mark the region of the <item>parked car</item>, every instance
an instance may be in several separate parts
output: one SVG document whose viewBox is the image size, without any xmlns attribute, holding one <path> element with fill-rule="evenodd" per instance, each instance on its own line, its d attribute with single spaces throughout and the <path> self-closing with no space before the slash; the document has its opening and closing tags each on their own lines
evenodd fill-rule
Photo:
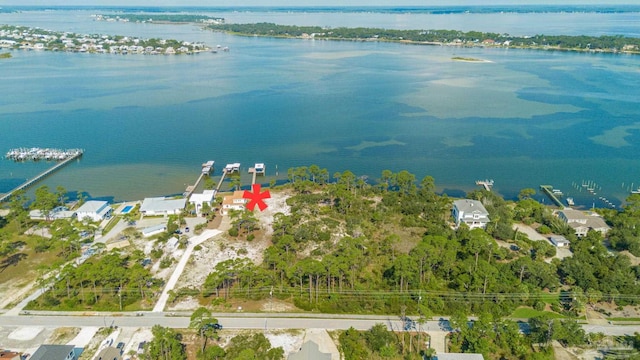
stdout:
<svg viewBox="0 0 640 360">
<path fill-rule="evenodd" d="M 124 347 L 125 343 L 124 342 L 120 342 L 117 344 L 117 348 L 121 350 L 122 351 Z"/>
<path fill-rule="evenodd" d="M 190 231 L 189 227 L 186 227 L 185 230 L 185 232 L 189 232 Z"/>
</svg>

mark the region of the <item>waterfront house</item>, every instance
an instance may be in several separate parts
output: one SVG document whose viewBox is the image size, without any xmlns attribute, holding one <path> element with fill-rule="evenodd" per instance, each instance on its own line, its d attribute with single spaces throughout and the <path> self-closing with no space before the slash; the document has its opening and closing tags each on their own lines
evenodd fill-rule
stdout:
<svg viewBox="0 0 640 360">
<path fill-rule="evenodd" d="M 231 210 L 244 210 L 247 199 L 244 198 L 244 191 L 234 191 L 233 195 L 223 197 L 222 209 L 221 210 L 222 215 L 226 215 Z"/>
<path fill-rule="evenodd" d="M 454 219 L 456 227 L 457 228 L 463 223 L 467 225 L 470 229 L 479 228 L 486 228 L 486 226 L 490 221 L 488 212 L 480 201 L 468 199 L 461 199 L 453 202 L 453 206 L 452 215 Z"/>
<path fill-rule="evenodd" d="M 580 237 L 586 236 L 589 230 L 594 230 L 599 232 L 605 237 L 610 229 L 602 217 L 595 213 L 589 212 L 588 214 L 581 211 L 569 208 L 565 208 L 557 212 L 556 215 L 572 228 L 573 228 L 577 236 Z"/>
<path fill-rule="evenodd" d="M 216 190 L 204 190 L 203 193 L 193 193 L 189 199 L 189 203 L 193 204 L 195 207 L 196 214 L 201 214 L 203 204 L 207 203 L 211 207 L 214 200 L 216 194 Z"/>
<path fill-rule="evenodd" d="M 140 208 L 140 211 L 143 216 L 161 216 L 176 215 L 180 213 L 185 207 L 186 203 L 186 199 L 182 198 L 174 199 L 162 197 L 155 197 L 151 198 L 145 198 Z"/>
<path fill-rule="evenodd" d="M 86 201 L 81 207 L 76 210 L 76 215 L 78 220 L 89 219 L 93 221 L 101 221 L 107 218 L 112 214 L 113 210 L 106 201 Z"/>
<path fill-rule="evenodd" d="M 72 218 L 76 216 L 76 212 L 70 210 L 66 207 L 62 206 L 58 206 L 50 211 L 48 214 L 39 209 L 31 210 L 29 214 L 30 219 L 35 220 L 49 220 L 64 219 L 68 219 Z"/>
</svg>

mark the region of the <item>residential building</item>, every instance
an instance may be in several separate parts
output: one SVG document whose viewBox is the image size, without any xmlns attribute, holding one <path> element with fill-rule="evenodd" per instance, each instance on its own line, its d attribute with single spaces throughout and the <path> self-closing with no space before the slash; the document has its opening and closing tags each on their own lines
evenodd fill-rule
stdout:
<svg viewBox="0 0 640 360">
<path fill-rule="evenodd" d="M 569 208 L 565 208 L 557 212 L 557 216 L 574 229 L 575 233 L 578 237 L 586 236 L 589 230 L 594 230 L 599 232 L 605 237 L 610 229 L 602 217 L 595 213 L 591 212 L 586 213 L 581 211 Z"/>
<path fill-rule="evenodd" d="M 72 218 L 76 216 L 76 212 L 70 210 L 66 207 L 62 206 L 58 206 L 52 210 L 47 214 L 41 210 L 35 209 L 37 210 L 31 210 L 29 214 L 31 220 L 46 220 L 67 219 Z"/>
<path fill-rule="evenodd" d="M 247 201 L 244 197 L 244 191 L 234 191 L 233 195 L 223 197 L 223 200 L 221 212 L 224 215 L 228 214 L 229 210 L 241 210 L 245 209 L 245 205 Z"/>
<path fill-rule="evenodd" d="M 86 201 L 81 207 L 76 210 L 76 215 L 79 220 L 87 219 L 87 218 L 93 221 L 101 221 L 110 216 L 113 210 L 106 201 L 94 201 Z"/>
<path fill-rule="evenodd" d="M 30 360 L 77 360 L 76 354 L 73 345 L 41 345 L 36 351 L 30 358 Z"/>
<path fill-rule="evenodd" d="M 480 201 L 468 199 L 461 199 L 453 202 L 453 206 L 452 215 L 454 219 L 456 227 L 457 228 L 463 223 L 467 225 L 470 229 L 479 228 L 486 228 L 486 226 L 490 221 L 488 212 Z"/>
<path fill-rule="evenodd" d="M 185 208 L 186 202 L 185 198 L 174 199 L 162 197 L 154 197 L 152 198 L 145 198 L 140 208 L 140 211 L 143 216 L 161 216 L 176 215 L 180 213 Z"/>
<path fill-rule="evenodd" d="M 189 199 L 189 203 L 194 204 L 195 208 L 196 214 L 201 214 L 202 206 L 206 203 L 211 207 L 214 200 L 216 194 L 216 190 L 204 190 L 203 193 L 193 193 Z"/>
<path fill-rule="evenodd" d="M 160 224 L 152 226 L 143 229 L 141 234 L 145 237 L 149 237 L 163 232 L 166 231 L 166 224 Z"/>
</svg>

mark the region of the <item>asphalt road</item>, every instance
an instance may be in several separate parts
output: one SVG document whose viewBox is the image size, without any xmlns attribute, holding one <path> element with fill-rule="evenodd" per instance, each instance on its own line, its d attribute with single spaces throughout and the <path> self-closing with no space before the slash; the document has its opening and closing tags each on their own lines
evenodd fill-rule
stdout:
<svg viewBox="0 0 640 360">
<path fill-rule="evenodd" d="M 366 330 L 378 323 L 384 323 L 389 329 L 398 330 L 403 330 L 403 323 L 398 317 L 370 316 L 350 315 L 353 317 L 324 314 L 246 314 L 214 314 L 225 328 L 230 329 L 301 329 L 312 328 L 335 329 L 347 329 L 351 327 L 361 330 Z M 144 327 L 151 327 L 157 324 L 165 327 L 178 328 L 187 328 L 189 324 L 189 316 L 173 316 L 169 313 L 145 313 L 139 317 L 134 314 L 106 314 L 64 315 L 34 314 L 14 316 L 6 315 L 0 317 L 0 326 L 78 327 L 95 326 Z M 601 332 L 607 335 L 632 335 L 636 332 L 640 332 L 640 325 L 581 325 L 587 333 Z M 450 330 L 447 320 L 429 321 L 422 325 L 416 324 L 421 330 L 429 332 L 445 332 Z"/>
</svg>

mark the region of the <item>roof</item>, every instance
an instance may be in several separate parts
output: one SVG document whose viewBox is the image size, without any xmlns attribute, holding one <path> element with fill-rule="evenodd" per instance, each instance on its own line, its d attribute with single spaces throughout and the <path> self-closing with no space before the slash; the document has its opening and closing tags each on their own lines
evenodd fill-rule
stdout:
<svg viewBox="0 0 640 360">
<path fill-rule="evenodd" d="M 72 351 L 73 351 L 74 347 L 73 345 L 41 345 L 31 357 L 30 360 L 65 360 Z"/>
<path fill-rule="evenodd" d="M 297 353 L 293 353 L 289 355 L 288 360 L 331 360 L 332 358 L 331 354 L 325 353 L 320 352 L 318 344 L 312 341 L 305 342 Z"/>
<path fill-rule="evenodd" d="M 166 230 L 166 224 L 157 224 L 159 225 L 154 225 L 143 229 L 142 232 L 143 234 L 147 234 L 159 231 L 163 231 Z"/>
<path fill-rule="evenodd" d="M 549 237 L 549 240 L 557 244 L 562 243 L 568 244 L 571 242 L 565 237 L 561 235 L 553 235 Z"/>
<path fill-rule="evenodd" d="M 122 359 L 121 355 L 120 354 L 120 350 L 112 346 L 110 346 L 101 350 L 94 358 L 100 360 L 118 360 Z"/>
<path fill-rule="evenodd" d="M 20 359 L 20 353 L 13 352 L 9 351 L 4 351 L 4 350 L 0 352 L 0 359 L 3 360 L 9 360 Z"/>
<path fill-rule="evenodd" d="M 587 216 L 581 211 L 573 209 L 564 209 L 559 211 L 559 213 L 562 213 L 567 220 L 567 222 L 585 222 L 587 218 Z"/>
<path fill-rule="evenodd" d="M 242 190 L 238 191 L 234 191 L 233 195 L 225 196 L 223 199 L 223 205 L 228 205 L 239 204 L 234 201 L 234 200 L 238 200 L 242 199 L 244 203 L 244 192 L 245 191 Z"/>
<path fill-rule="evenodd" d="M 466 199 L 462 199 L 460 200 L 456 200 L 453 202 L 454 206 L 458 209 L 459 212 L 466 213 L 472 213 L 477 212 L 489 216 L 488 212 L 480 201 L 476 200 Z"/>
<path fill-rule="evenodd" d="M 203 193 L 196 193 L 192 194 L 189 200 L 191 202 L 195 202 L 199 203 L 206 202 L 210 202 L 214 199 L 216 192 L 215 190 L 204 190 Z"/>
<path fill-rule="evenodd" d="M 437 360 L 484 360 L 484 358 L 482 354 L 477 354 L 455 353 L 439 353 L 435 356 Z"/>
<path fill-rule="evenodd" d="M 145 198 L 140 208 L 140 212 L 172 212 L 178 209 L 184 209 L 186 202 L 186 198 L 172 199 L 167 199 L 164 197 L 155 197 L 153 198 Z"/>
<path fill-rule="evenodd" d="M 94 213 L 98 213 L 102 210 L 107 206 L 108 206 L 108 202 L 104 201 L 103 201 L 91 200 L 93 201 L 88 201 L 84 203 L 81 207 L 76 210 L 76 212 Z"/>
</svg>

